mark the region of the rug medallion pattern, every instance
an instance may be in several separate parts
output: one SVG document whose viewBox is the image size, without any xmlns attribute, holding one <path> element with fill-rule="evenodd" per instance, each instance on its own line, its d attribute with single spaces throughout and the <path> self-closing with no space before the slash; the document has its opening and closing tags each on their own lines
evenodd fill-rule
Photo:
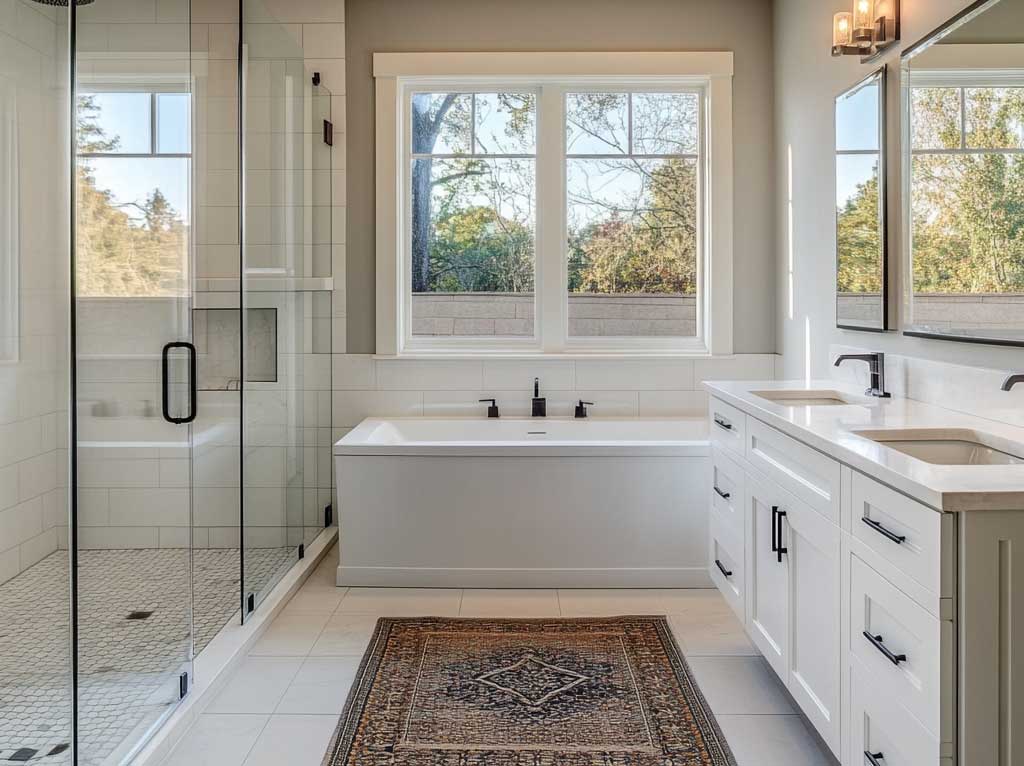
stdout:
<svg viewBox="0 0 1024 766">
<path fill-rule="evenodd" d="M 417 618 L 379 620 L 323 766 L 734 766 L 732 755 L 662 617 L 618 617 L 614 618 L 522 620 Z"/>
</svg>

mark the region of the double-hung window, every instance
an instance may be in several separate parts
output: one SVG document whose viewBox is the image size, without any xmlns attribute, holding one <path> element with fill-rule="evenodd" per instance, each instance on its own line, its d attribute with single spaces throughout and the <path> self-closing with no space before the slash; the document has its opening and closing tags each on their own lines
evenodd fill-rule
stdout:
<svg viewBox="0 0 1024 766">
<path fill-rule="evenodd" d="M 380 54 L 374 58 L 377 81 L 377 317 L 378 354 L 513 353 L 730 353 L 731 333 L 731 54 Z"/>
<path fill-rule="evenodd" d="M 189 292 L 190 186 L 192 147 L 192 97 L 185 84 L 177 83 L 95 84 L 80 88 L 76 106 L 77 150 L 77 250 L 79 293 L 84 296 L 107 297 L 181 296 Z"/>
</svg>

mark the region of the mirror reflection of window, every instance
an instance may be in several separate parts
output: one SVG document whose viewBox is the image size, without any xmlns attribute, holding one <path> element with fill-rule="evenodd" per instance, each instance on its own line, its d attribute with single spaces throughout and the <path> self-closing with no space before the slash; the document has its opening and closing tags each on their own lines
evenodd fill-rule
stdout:
<svg viewBox="0 0 1024 766">
<path fill-rule="evenodd" d="M 851 329 L 883 330 L 887 327 L 886 294 L 884 180 L 882 175 L 884 72 L 879 71 L 837 98 L 835 110 L 836 132 L 836 226 L 837 268 L 836 305 L 838 326 Z"/>
<path fill-rule="evenodd" d="M 1024 344 L 1024 38 L 1024 17 L 1017 3 L 1004 1 L 958 25 L 935 43 L 906 61 L 909 150 L 907 245 L 910 256 L 908 321 L 910 333 L 967 338 L 988 342 Z"/>
<path fill-rule="evenodd" d="M 191 94 L 183 91 L 130 90 L 97 88 L 79 93 L 76 108 L 78 152 L 76 259 L 79 295 L 99 297 L 136 297 L 181 296 L 188 293 L 189 264 L 191 133 Z"/>
</svg>

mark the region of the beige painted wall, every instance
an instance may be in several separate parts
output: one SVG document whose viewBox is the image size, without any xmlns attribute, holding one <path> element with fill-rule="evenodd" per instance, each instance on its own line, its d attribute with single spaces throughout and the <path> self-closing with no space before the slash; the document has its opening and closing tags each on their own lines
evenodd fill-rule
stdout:
<svg viewBox="0 0 1024 766">
<path fill-rule="evenodd" d="M 347 0 L 346 11 L 348 204 L 347 223 L 347 352 L 357 354 L 374 352 L 374 177 L 372 52 L 404 51 L 643 50 L 731 50 L 735 52 L 734 140 L 736 169 L 735 301 L 735 351 L 742 354 L 774 351 L 774 226 L 772 218 L 772 62 L 771 3 L 766 0 L 638 0 L 626 4 L 618 0 L 439 0 Z"/>
<path fill-rule="evenodd" d="M 891 353 L 977 366 L 1009 369 L 1021 367 L 1022 350 L 906 337 L 898 333 L 878 334 L 835 330 L 834 279 L 834 144 L 832 112 L 834 97 L 870 73 L 876 65 L 862 65 L 856 58 L 832 59 L 829 52 L 831 15 L 844 3 L 824 3 L 819 0 L 776 0 L 774 5 L 775 73 L 775 160 L 777 165 L 775 207 L 778 265 L 778 351 L 783 354 L 785 377 L 828 376 L 828 351 L 831 344 L 867 347 Z M 891 270 L 898 275 L 901 267 L 899 169 L 899 54 L 895 50 L 885 58 L 890 65 L 888 101 L 890 162 L 888 166 Z M 903 49 L 908 47 L 968 5 L 970 0 L 903 0 Z M 897 276 L 892 293 L 899 304 L 899 281 Z M 1015 5 L 1020 0 L 1004 0 Z"/>
</svg>

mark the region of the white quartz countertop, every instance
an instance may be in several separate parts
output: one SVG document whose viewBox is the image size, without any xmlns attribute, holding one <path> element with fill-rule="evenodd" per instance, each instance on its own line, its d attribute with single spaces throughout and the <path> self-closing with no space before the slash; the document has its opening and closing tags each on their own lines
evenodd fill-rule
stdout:
<svg viewBox="0 0 1024 766">
<path fill-rule="evenodd" d="M 939 465 L 922 461 L 855 433 L 860 430 L 907 429 L 966 429 L 1024 445 L 1024 429 L 909 399 L 876 399 L 864 396 L 862 389 L 828 380 L 811 381 L 708 381 L 703 384 L 711 395 L 742 410 L 747 414 L 840 461 L 938 510 L 949 511 L 1024 509 L 1024 465 Z M 758 396 L 752 392 L 778 389 L 836 390 L 856 402 L 846 405 L 816 406 L 790 406 Z"/>
</svg>

